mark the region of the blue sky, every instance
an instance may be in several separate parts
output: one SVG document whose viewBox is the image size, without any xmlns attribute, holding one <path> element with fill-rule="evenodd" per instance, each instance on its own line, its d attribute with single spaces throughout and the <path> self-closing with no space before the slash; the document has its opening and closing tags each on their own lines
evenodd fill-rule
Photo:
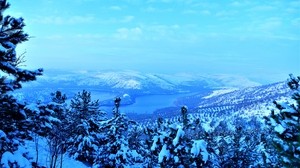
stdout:
<svg viewBox="0 0 300 168">
<path fill-rule="evenodd" d="M 7 13 L 17 17 L 21 16 L 25 18 L 26 27 L 25 31 L 33 37 L 17 49 L 19 53 L 26 51 L 27 66 L 31 68 L 37 67 L 78 70 L 126 69 L 146 72 L 165 73 L 187 72 L 209 74 L 227 74 L 242 75 L 250 78 L 261 79 L 266 78 L 270 81 L 287 79 L 289 72 L 300 76 L 300 0 L 243 0 L 239 1 L 223 0 L 127 0 L 38 0 L 9 0 L 11 7 Z"/>
</svg>

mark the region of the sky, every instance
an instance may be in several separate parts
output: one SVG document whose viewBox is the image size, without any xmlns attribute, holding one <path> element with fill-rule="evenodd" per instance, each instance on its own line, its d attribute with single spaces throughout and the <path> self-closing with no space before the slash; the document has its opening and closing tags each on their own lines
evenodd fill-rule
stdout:
<svg viewBox="0 0 300 168">
<path fill-rule="evenodd" d="M 17 47 L 18 54 L 26 52 L 27 67 L 32 68 L 79 70 L 133 70 L 151 73 L 177 73 L 181 72 L 202 74 L 230 74 L 244 76 L 250 78 L 271 81 L 286 80 L 290 73 L 300 76 L 300 0 L 195 0 L 29 0 L 8 0 L 12 5 L 6 13 L 16 17 L 24 17 L 26 26 L 25 30 L 31 37 L 29 41 L 24 43 Z"/>
</svg>

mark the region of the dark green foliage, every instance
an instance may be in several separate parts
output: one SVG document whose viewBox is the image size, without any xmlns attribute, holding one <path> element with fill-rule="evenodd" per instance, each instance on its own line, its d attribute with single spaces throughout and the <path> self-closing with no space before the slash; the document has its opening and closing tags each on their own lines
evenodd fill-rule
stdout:
<svg viewBox="0 0 300 168">
<path fill-rule="evenodd" d="M 129 138 L 138 137 L 138 132 L 133 133 L 129 130 L 132 129 L 132 125 L 135 125 L 136 123 L 128 119 L 124 114 L 120 113 L 119 108 L 121 99 L 116 97 L 115 104 L 115 110 L 113 111 L 114 115 L 112 119 L 105 121 L 101 122 L 101 130 L 104 134 L 102 141 L 102 145 L 98 147 L 100 147 L 98 151 L 98 155 L 93 166 L 98 167 L 120 167 L 129 166 L 135 163 L 142 162 L 142 156 L 137 152 L 142 152 L 144 151 L 135 149 L 143 145 L 136 142 L 129 142 Z"/>
<path fill-rule="evenodd" d="M 88 162 L 92 164 L 96 157 L 96 153 L 101 142 L 100 135 L 101 137 L 100 122 L 105 119 L 105 113 L 99 109 L 99 100 L 92 101 L 90 92 L 84 90 L 78 93 L 71 101 L 71 109 L 70 114 L 68 117 L 68 126 L 69 130 L 68 131 L 71 135 L 69 140 L 67 141 L 70 146 L 70 154 L 74 156 L 75 159 Z"/>
<path fill-rule="evenodd" d="M 17 45 L 23 42 L 28 40 L 28 34 L 24 33 L 23 30 L 24 26 L 25 26 L 23 18 L 16 18 L 9 16 L 4 16 L 3 12 L 11 5 L 5 0 L 1 0 L 0 3 L 0 132 L 6 135 L 5 137 L 6 141 L 0 141 L 0 160 L 5 152 L 9 152 L 12 153 L 17 150 L 19 146 L 23 144 L 23 140 L 26 138 L 30 139 L 30 128 L 27 120 L 27 115 L 23 109 L 25 105 L 17 101 L 14 97 L 10 95 L 11 92 L 22 87 L 22 83 L 31 81 L 35 80 L 37 75 L 42 75 L 42 69 L 40 69 L 33 71 L 28 70 L 19 68 L 20 60 L 17 56 L 16 49 Z M 14 166 L 18 166 L 17 162 Z"/>
<path fill-rule="evenodd" d="M 145 133 L 148 137 L 146 143 L 151 152 L 151 154 L 147 166 L 174 167 L 189 167 L 191 166 L 198 167 L 204 166 L 206 162 L 201 154 L 193 155 L 191 151 L 193 147 L 195 137 L 190 135 L 195 132 L 195 126 L 200 126 L 198 120 L 189 120 L 187 113 L 187 107 L 181 107 L 181 117 L 180 119 L 181 123 L 173 122 L 165 122 L 162 118 L 158 118 L 157 123 L 155 127 L 145 129 Z M 202 153 L 207 151 L 201 151 L 203 149 L 199 149 Z"/>
<path fill-rule="evenodd" d="M 187 127 L 188 121 L 187 114 L 187 110 L 188 110 L 186 106 L 182 106 L 184 107 L 181 107 L 181 111 L 183 126 L 186 127 Z"/>
<path fill-rule="evenodd" d="M 71 106 L 71 112 L 70 114 L 72 118 L 71 118 L 74 123 L 77 124 L 81 121 L 79 120 L 86 120 L 92 117 L 94 117 L 100 121 L 104 119 L 103 116 L 104 118 L 105 113 L 99 109 L 99 100 L 92 100 L 91 97 L 91 93 L 85 90 L 82 91 L 75 95 L 75 96 L 71 101 L 70 108 Z"/>
<path fill-rule="evenodd" d="M 294 103 L 283 102 L 278 102 L 274 101 L 275 106 L 279 112 L 272 111 L 270 117 L 266 117 L 266 121 L 270 126 L 273 130 L 274 136 L 273 140 L 274 144 L 277 149 L 278 153 L 280 156 L 281 163 L 286 167 L 300 167 L 300 90 L 299 85 L 300 77 L 295 77 L 291 75 L 288 81 L 288 85 L 294 92 L 292 99 L 296 102 Z"/>
</svg>

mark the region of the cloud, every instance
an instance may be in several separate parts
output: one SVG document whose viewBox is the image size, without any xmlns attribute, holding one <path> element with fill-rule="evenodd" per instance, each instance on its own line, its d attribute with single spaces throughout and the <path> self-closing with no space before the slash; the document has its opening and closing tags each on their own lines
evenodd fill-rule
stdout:
<svg viewBox="0 0 300 168">
<path fill-rule="evenodd" d="M 117 29 L 117 30 L 114 36 L 115 38 L 125 40 L 135 40 L 140 39 L 140 38 L 142 34 L 142 29 L 140 27 L 136 27 L 134 28 L 121 28 Z"/>
<path fill-rule="evenodd" d="M 217 17 L 225 17 L 226 18 L 234 16 L 238 14 L 238 11 L 234 10 L 222 10 L 224 11 L 220 11 L 215 14 Z"/>
<path fill-rule="evenodd" d="M 181 13 L 186 14 L 198 14 L 205 15 L 209 15 L 212 13 L 208 10 L 202 10 L 198 11 L 200 10 L 187 9 L 185 10 Z"/>
<path fill-rule="evenodd" d="M 147 3 L 169 3 L 173 2 L 173 0 L 148 0 Z"/>
<path fill-rule="evenodd" d="M 123 23 L 127 23 L 132 21 L 135 17 L 133 16 L 126 16 L 120 21 Z"/>
<path fill-rule="evenodd" d="M 274 6 L 266 5 L 262 5 L 260 6 L 256 6 L 250 9 L 250 12 L 262 12 L 273 11 L 277 8 Z"/>
<path fill-rule="evenodd" d="M 264 32 L 273 32 L 271 31 L 278 28 L 282 25 L 282 21 L 281 18 L 273 17 L 274 18 L 269 18 L 265 20 L 265 22 L 260 24 L 259 26 L 258 24 L 258 29 Z"/>
<path fill-rule="evenodd" d="M 54 16 L 40 17 L 40 16 L 34 19 L 33 18 L 33 22 L 43 24 L 53 24 L 57 25 L 74 24 L 90 23 L 92 22 L 96 19 L 95 18 L 91 16 L 78 16 L 66 17 Z"/>
<path fill-rule="evenodd" d="M 141 9 L 145 12 L 154 13 L 154 12 L 159 13 L 168 12 L 172 12 L 175 10 L 171 8 L 159 8 L 151 6 L 148 6 L 148 7 Z"/>
<path fill-rule="evenodd" d="M 119 11 L 123 9 L 119 6 L 111 6 L 109 9 L 117 11 Z"/>
<path fill-rule="evenodd" d="M 197 14 L 198 12 L 199 11 L 188 9 L 186 10 L 185 11 L 184 9 L 183 14 Z"/>
</svg>

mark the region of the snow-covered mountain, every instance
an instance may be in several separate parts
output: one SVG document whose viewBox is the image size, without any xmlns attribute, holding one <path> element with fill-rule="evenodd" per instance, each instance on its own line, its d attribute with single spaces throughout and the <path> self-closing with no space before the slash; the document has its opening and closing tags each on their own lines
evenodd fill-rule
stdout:
<svg viewBox="0 0 300 168">
<path fill-rule="evenodd" d="M 197 94 L 189 96 L 179 98 L 175 103 L 178 107 L 171 107 L 163 109 L 160 109 L 155 112 L 155 116 L 161 116 L 172 117 L 180 114 L 179 106 L 186 105 L 191 108 L 189 112 L 194 113 L 212 114 L 218 116 L 227 115 L 232 115 L 236 114 L 240 116 L 244 115 L 244 116 L 248 115 L 249 116 L 257 115 L 264 116 L 270 114 L 271 110 L 275 108 L 273 102 L 274 101 L 290 101 L 291 96 L 292 92 L 287 86 L 286 82 L 279 82 L 277 83 L 259 86 L 249 87 L 241 89 L 229 89 L 215 90 L 208 94 Z"/>
<path fill-rule="evenodd" d="M 106 91 L 135 90 L 141 91 L 145 93 L 150 92 L 160 91 L 173 92 L 185 92 L 202 88 L 207 88 L 212 89 L 226 87 L 242 88 L 252 86 L 256 86 L 260 84 L 240 76 L 218 75 L 211 75 L 213 76 L 182 73 L 174 74 L 160 74 L 144 73 L 133 71 L 102 71 L 96 72 L 80 71 L 76 72 L 72 71 L 62 71 L 46 70 L 45 74 L 32 84 L 30 84 L 30 87 L 44 87 L 71 88 L 78 87 L 91 88 Z"/>
<path fill-rule="evenodd" d="M 47 101 L 51 92 L 55 92 L 56 90 L 60 90 L 67 94 L 67 97 L 72 98 L 75 94 L 84 89 L 96 94 L 103 93 L 108 93 L 117 96 L 128 94 L 132 97 L 131 102 L 122 102 L 126 104 L 133 104 L 135 97 L 149 95 L 161 95 L 189 93 L 207 93 L 215 90 L 232 88 L 236 89 L 260 85 L 259 83 L 240 76 L 218 75 L 206 75 L 182 73 L 172 74 L 165 74 L 145 73 L 127 70 L 123 71 L 72 71 L 50 70 L 46 70 L 43 76 L 40 77 L 35 81 L 29 84 L 25 84 L 23 89 L 14 93 L 20 99 Z"/>
</svg>

